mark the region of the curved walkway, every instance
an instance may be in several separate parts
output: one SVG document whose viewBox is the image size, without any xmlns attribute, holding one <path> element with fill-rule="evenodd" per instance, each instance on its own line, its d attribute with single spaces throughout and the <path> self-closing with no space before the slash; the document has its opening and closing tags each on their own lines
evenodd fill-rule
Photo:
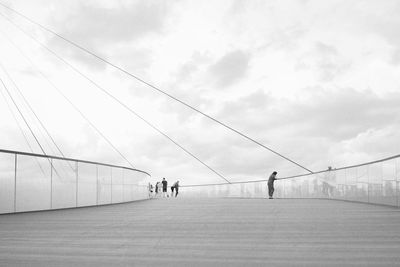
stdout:
<svg viewBox="0 0 400 267">
<path fill-rule="evenodd" d="M 400 211 L 393 208 L 338 201 L 302 199 L 181 199 L 159 199 L 107 206 L 9 215 L 0 215 L 0 266 L 340 266 L 347 265 L 394 266 L 400 264 Z"/>
</svg>

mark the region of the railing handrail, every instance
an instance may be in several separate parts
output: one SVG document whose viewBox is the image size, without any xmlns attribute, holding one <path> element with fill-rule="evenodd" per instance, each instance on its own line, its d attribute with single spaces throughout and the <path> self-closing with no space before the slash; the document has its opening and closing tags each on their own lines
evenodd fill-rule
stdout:
<svg viewBox="0 0 400 267">
<path fill-rule="evenodd" d="M 146 174 L 151 177 L 151 176 L 148 172 L 141 170 L 133 168 L 122 166 L 104 163 L 92 161 L 78 159 L 62 157 L 56 156 L 39 154 L 27 152 L 18 151 L 10 150 L 0 149 L 0 153 L 15 154 L 19 155 L 32 156 L 44 158 L 47 158 L 61 160 L 78 162 L 82 163 L 93 164 L 110 167 L 119 168 L 135 171 L 140 172 Z"/>
<path fill-rule="evenodd" d="M 386 161 L 400 157 L 400 154 L 396 154 L 396 155 L 377 160 L 367 162 L 358 164 L 341 167 L 332 169 L 321 170 L 316 172 L 289 176 L 276 179 L 279 180 L 291 179 L 295 178 L 308 176 L 312 175 L 319 174 L 331 171 L 337 171 L 342 170 L 359 167 L 373 164 Z M 228 183 L 217 183 L 213 184 L 205 184 L 185 185 L 180 186 L 182 187 L 190 187 L 209 186 L 224 185 L 228 185 Z M 232 182 L 229 184 L 242 184 L 260 182 L 264 182 L 269 180 L 267 179 L 261 179 L 259 180 L 255 180 Z"/>
</svg>

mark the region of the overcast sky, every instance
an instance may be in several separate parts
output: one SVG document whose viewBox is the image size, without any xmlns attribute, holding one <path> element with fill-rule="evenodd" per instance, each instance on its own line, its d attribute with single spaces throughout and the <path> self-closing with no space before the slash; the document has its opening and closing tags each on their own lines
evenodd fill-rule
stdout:
<svg viewBox="0 0 400 267">
<path fill-rule="evenodd" d="M 8 0 L 7 4 L 40 23 L 124 68 L 132 73 L 239 130 L 312 170 L 343 166 L 386 157 L 400 152 L 400 1 L 319 1 L 136 1 Z M 63 151 L 66 156 L 123 165 L 128 165 L 37 72 L 9 41 L 14 42 L 62 92 L 70 98 L 135 166 L 151 173 L 154 181 L 164 177 L 171 181 L 179 179 L 184 183 L 224 182 L 220 178 L 190 157 L 161 135 L 136 118 L 4 19 L 0 18 L 0 62 L 15 81 Z M 186 148 L 232 181 L 266 178 L 275 169 L 282 176 L 305 172 L 301 169 L 225 129 L 86 54 L 54 36 L 41 30 L 1 7 L 0 12 L 45 44 Z M 0 94 L 0 148 L 26 151 L 30 150 Z M 3 70 L 0 74 L 19 103 L 49 155 L 58 153 L 45 139 Z M 30 136 L 34 152 L 41 153 Z M 27 136 L 28 131 L 19 118 Z"/>
</svg>

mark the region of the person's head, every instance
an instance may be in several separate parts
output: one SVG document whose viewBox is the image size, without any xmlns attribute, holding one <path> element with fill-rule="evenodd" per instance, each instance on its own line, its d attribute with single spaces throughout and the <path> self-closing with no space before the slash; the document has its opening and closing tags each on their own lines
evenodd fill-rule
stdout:
<svg viewBox="0 0 400 267">
<path fill-rule="evenodd" d="M 276 176 L 277 174 L 277 172 L 275 170 L 272 174 Z"/>
<path fill-rule="evenodd" d="M 166 178 L 163 178 L 163 182 L 165 179 Z"/>
</svg>

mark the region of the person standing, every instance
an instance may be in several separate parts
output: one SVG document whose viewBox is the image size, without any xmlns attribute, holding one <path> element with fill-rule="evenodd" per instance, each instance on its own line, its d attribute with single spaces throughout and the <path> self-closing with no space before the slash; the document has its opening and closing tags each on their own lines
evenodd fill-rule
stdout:
<svg viewBox="0 0 400 267">
<path fill-rule="evenodd" d="M 149 197 L 150 199 L 153 195 L 153 186 L 150 182 L 148 186 L 149 192 Z"/>
<path fill-rule="evenodd" d="M 164 179 L 166 178 L 163 178 L 162 183 L 163 197 L 167 197 L 168 196 L 167 194 L 167 190 L 168 182 Z"/>
<path fill-rule="evenodd" d="M 268 189 L 269 199 L 273 199 L 274 187 L 274 181 L 278 179 L 276 179 L 277 172 L 275 170 L 270 176 L 268 180 Z"/>
<path fill-rule="evenodd" d="M 157 197 L 158 196 L 159 186 L 159 182 L 156 182 L 155 189 L 155 196 Z"/>
<path fill-rule="evenodd" d="M 175 196 L 174 195 L 174 186 L 175 185 L 171 186 L 171 197 Z"/>
<path fill-rule="evenodd" d="M 173 186 L 175 190 L 175 197 L 177 197 L 179 190 L 179 181 L 176 181 Z"/>
</svg>

